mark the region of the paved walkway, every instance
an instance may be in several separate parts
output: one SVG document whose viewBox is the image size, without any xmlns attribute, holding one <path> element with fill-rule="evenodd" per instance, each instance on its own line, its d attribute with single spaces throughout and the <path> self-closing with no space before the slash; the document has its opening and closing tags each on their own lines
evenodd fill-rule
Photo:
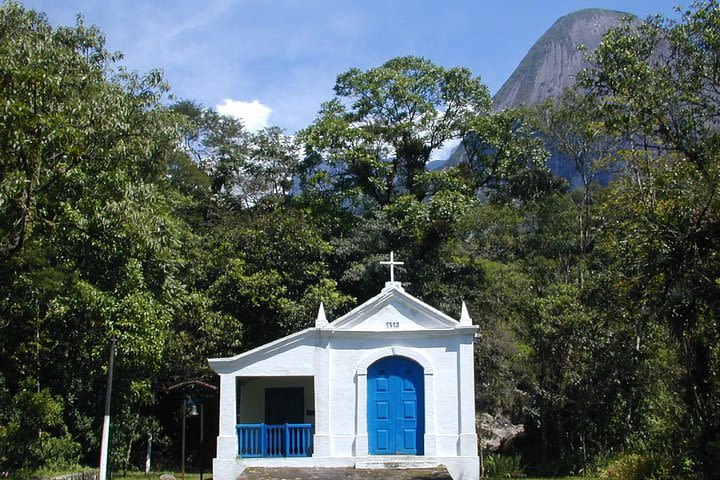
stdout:
<svg viewBox="0 0 720 480">
<path fill-rule="evenodd" d="M 334 480 L 338 479 L 359 480 L 452 480 L 444 465 L 429 469 L 358 469 L 350 467 L 344 468 L 270 468 L 250 467 L 245 469 L 238 480 Z"/>
</svg>

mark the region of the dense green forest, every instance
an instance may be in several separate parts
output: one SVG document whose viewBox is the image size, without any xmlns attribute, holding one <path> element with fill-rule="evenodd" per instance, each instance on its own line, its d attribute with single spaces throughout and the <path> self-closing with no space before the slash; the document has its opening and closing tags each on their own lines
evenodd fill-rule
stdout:
<svg viewBox="0 0 720 480">
<path fill-rule="evenodd" d="M 375 68 L 342 72 L 313 124 L 292 137 L 276 127 L 250 134 L 239 121 L 190 100 L 173 99 L 160 71 L 141 74 L 123 69 L 120 54 L 106 51 L 103 33 L 79 20 L 75 26 L 54 28 L 43 15 L 9 2 L 0 7 L 0 471 L 21 472 L 78 464 L 97 465 L 110 341 L 117 338 L 110 459 L 113 471 L 142 469 L 148 436 L 154 438 L 153 462 L 159 466 L 178 466 L 180 416 L 169 387 L 188 380 L 217 383 L 205 359 L 233 355 L 312 325 L 321 300 L 331 320 L 379 291 L 387 276 L 378 261 L 392 249 L 405 264 L 398 274 L 407 292 L 455 316 L 463 299 L 480 329 L 476 352 L 477 411 L 504 415 L 525 426 L 525 436 L 512 447 L 527 474 L 599 473 L 620 478 L 720 478 L 720 7 L 717 1 L 701 1 L 673 21 L 659 17 L 608 32 L 577 87 L 560 101 L 529 109 L 491 113 L 491 99 L 483 82 L 466 68 L 444 68 L 418 57 L 394 58 Z M 468 162 L 433 172 L 425 168 L 433 152 L 450 138 L 463 138 Z M 545 167 L 549 149 L 564 155 L 578 171 L 583 185 L 572 190 Z M 608 186 L 595 181 L 599 172 L 614 172 Z"/>
</svg>

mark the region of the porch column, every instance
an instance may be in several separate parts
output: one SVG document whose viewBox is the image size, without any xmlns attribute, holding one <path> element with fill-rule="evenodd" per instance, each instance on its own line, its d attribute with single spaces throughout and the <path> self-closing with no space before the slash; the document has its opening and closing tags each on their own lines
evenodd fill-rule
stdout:
<svg viewBox="0 0 720 480">
<path fill-rule="evenodd" d="M 329 357 L 330 353 L 327 347 L 329 338 L 327 332 L 317 331 L 318 338 L 316 342 L 315 359 L 316 365 L 314 381 L 315 409 L 315 432 L 313 436 L 313 456 L 320 457 L 331 457 L 330 424 L 331 407 L 330 402 L 330 390 L 331 386 L 330 377 L 330 361 Z"/>
<path fill-rule="evenodd" d="M 236 458 L 238 453 L 237 446 L 237 437 L 235 429 L 236 423 L 236 377 L 232 374 L 220 374 L 220 394 L 219 417 L 219 434 L 217 440 L 217 459 L 232 459 Z"/>
<path fill-rule="evenodd" d="M 477 443 L 478 442 L 475 425 L 474 371 L 474 362 L 473 337 L 469 336 L 459 345 L 458 360 L 458 372 L 459 396 L 458 400 L 459 412 L 459 428 L 458 456 L 478 456 Z"/>
</svg>

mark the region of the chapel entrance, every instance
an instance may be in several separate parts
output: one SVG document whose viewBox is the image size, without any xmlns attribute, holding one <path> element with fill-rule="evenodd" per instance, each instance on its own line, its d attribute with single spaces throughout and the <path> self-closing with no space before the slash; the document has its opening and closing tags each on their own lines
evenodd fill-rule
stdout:
<svg viewBox="0 0 720 480">
<path fill-rule="evenodd" d="M 424 407 L 423 368 L 413 360 L 399 356 L 390 356 L 378 360 L 368 368 L 368 376 L 367 415 L 369 453 L 376 455 L 422 455 L 424 434 Z"/>
</svg>

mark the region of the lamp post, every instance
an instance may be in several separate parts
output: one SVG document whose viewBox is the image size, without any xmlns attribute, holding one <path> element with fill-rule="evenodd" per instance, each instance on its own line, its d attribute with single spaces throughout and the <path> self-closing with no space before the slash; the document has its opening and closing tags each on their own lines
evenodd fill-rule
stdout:
<svg viewBox="0 0 720 480">
<path fill-rule="evenodd" d="M 188 415 L 192 416 L 196 416 L 198 415 L 196 403 L 189 397 L 184 396 L 181 403 L 182 419 L 182 432 L 181 463 L 181 478 L 184 480 L 185 478 L 186 443 L 186 419 Z"/>
<path fill-rule="evenodd" d="M 167 393 L 177 392 L 184 392 L 181 402 L 182 428 L 182 450 L 181 469 L 184 480 L 186 435 L 185 431 L 186 427 L 186 419 L 187 415 L 194 416 L 198 415 L 197 405 L 200 404 L 199 399 L 190 397 L 190 393 L 201 389 L 214 395 L 217 395 L 218 387 L 199 380 L 187 380 L 167 387 Z M 201 436 L 204 434 L 201 429 Z"/>
</svg>

